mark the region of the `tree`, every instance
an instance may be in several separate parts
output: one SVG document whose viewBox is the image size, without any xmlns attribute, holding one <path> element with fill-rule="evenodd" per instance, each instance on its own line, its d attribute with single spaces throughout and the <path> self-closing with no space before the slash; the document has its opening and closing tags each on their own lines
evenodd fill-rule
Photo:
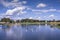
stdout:
<svg viewBox="0 0 60 40">
<path fill-rule="evenodd" d="M 9 18 L 3 18 L 2 17 L 1 22 L 6 22 L 13 23 L 14 21 Z"/>
<path fill-rule="evenodd" d="M 20 20 L 16 20 L 16 23 L 20 23 L 21 21 Z"/>
</svg>

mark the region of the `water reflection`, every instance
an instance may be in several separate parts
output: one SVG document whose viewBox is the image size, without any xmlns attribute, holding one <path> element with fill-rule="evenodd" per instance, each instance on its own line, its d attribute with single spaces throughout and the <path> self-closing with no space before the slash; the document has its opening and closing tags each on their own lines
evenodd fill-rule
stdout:
<svg viewBox="0 0 60 40">
<path fill-rule="evenodd" d="M 60 40 L 60 29 L 56 28 L 57 27 L 51 28 L 50 25 L 45 25 L 47 26 L 43 25 L 15 25 L 17 24 L 11 26 L 1 25 L 0 26 L 0 40 Z"/>
</svg>

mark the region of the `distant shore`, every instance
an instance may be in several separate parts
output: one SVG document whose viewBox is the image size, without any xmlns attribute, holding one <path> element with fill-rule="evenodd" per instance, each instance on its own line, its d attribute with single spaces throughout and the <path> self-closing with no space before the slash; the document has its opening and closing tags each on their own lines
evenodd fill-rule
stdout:
<svg viewBox="0 0 60 40">
<path fill-rule="evenodd" d="M 18 24 L 16 25 L 25 24 L 43 24 L 54 25 L 60 25 L 60 22 L 46 22 L 48 23 L 42 22 L 26 22 L 14 23 L 4 22 L 0 22 L 0 26 L 1 24 L 4 25 L 11 25 Z"/>
<path fill-rule="evenodd" d="M 42 24 L 55 25 L 60 25 L 60 20 L 54 20 L 56 19 L 50 20 L 42 20 L 30 19 L 26 18 L 28 19 L 17 20 L 13 20 L 9 18 L 2 18 L 0 21 L 0 26 L 1 24 L 4 25 L 11 25 L 18 24 L 16 25 L 27 24 L 41 24 L 42 26 Z"/>
</svg>

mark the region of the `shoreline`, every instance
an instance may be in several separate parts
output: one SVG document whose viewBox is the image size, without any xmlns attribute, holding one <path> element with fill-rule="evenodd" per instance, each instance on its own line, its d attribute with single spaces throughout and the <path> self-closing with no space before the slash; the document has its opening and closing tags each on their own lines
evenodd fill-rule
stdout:
<svg viewBox="0 0 60 40">
<path fill-rule="evenodd" d="M 50 25 L 59 25 L 60 27 L 60 23 L 48 22 L 50 23 L 46 22 L 48 23 L 42 22 L 24 22 L 20 23 L 22 22 L 18 23 L 14 23 L 4 22 L 0 22 L 0 25 L 16 25 L 27 24 L 34 24 L 45 25 L 45 24 Z"/>
</svg>

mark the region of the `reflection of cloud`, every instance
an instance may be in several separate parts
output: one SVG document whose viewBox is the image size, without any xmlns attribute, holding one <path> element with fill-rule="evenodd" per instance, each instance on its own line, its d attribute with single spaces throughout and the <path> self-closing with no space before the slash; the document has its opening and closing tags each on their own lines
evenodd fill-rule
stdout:
<svg viewBox="0 0 60 40">
<path fill-rule="evenodd" d="M 8 36 L 12 36 L 13 35 L 13 31 L 10 29 L 8 30 L 6 30 L 7 37 Z"/>
<path fill-rule="evenodd" d="M 13 27 L 12 27 L 6 30 L 6 34 L 8 38 L 21 38 L 22 36 L 21 32 L 20 27 L 15 26 Z"/>
<path fill-rule="evenodd" d="M 0 25 L 0 30 L 2 30 L 2 26 L 1 28 L 2 25 Z"/>
<path fill-rule="evenodd" d="M 54 31 L 54 28 L 51 28 L 51 31 Z"/>
</svg>

